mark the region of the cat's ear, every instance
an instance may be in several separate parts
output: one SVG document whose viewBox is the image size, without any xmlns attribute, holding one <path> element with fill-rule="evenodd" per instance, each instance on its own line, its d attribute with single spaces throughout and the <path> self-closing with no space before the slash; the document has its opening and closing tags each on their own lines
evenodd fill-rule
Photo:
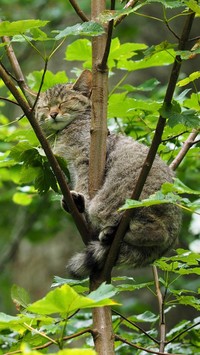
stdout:
<svg viewBox="0 0 200 355">
<path fill-rule="evenodd" d="M 72 88 L 74 90 L 79 91 L 84 95 L 88 97 L 91 95 L 92 85 L 92 74 L 90 70 L 84 70 L 74 84 Z"/>
</svg>

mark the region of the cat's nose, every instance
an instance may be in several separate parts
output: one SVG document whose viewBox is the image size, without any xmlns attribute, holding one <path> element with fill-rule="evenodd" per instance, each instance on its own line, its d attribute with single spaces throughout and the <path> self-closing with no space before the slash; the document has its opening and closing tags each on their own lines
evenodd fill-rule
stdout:
<svg viewBox="0 0 200 355">
<path fill-rule="evenodd" d="M 58 113 L 57 111 L 52 111 L 50 114 L 50 116 L 54 119 L 57 117 Z"/>
</svg>

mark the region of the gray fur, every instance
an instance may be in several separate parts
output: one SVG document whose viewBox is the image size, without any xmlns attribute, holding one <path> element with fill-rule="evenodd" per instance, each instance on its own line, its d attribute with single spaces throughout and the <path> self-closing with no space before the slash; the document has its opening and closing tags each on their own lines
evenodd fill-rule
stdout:
<svg viewBox="0 0 200 355">
<path fill-rule="evenodd" d="M 109 134 L 107 138 L 107 156 L 104 184 L 91 201 L 88 195 L 88 179 L 90 136 L 90 109 L 91 73 L 85 70 L 74 85 L 61 85 L 54 87 L 43 94 L 39 100 L 36 111 L 37 116 L 46 134 L 53 134 L 55 140 L 51 139 L 54 153 L 61 156 L 67 160 L 71 178 L 71 188 L 85 197 L 85 216 L 96 232 L 97 240 L 90 243 L 84 251 L 75 255 L 68 263 L 68 268 L 73 276 L 82 278 L 103 267 L 112 240 L 111 235 L 121 219 L 121 214 L 118 210 L 131 195 L 137 180 L 148 151 L 148 148 L 129 137 L 118 134 Z M 181 211 L 175 206 L 170 204 L 138 209 L 135 216 L 130 222 L 129 227 L 125 235 L 116 264 L 130 264 L 133 268 L 147 265 L 163 255 L 175 245 L 181 224 Z M 172 182 L 173 174 L 169 168 L 157 155 L 142 192 L 141 200 L 159 190 L 162 184 L 167 181 Z M 50 116 L 51 106 L 58 111 L 56 118 L 57 122 Z M 47 104 L 50 106 L 49 113 L 42 108 Z M 58 107 L 58 102 L 65 102 L 61 108 Z"/>
</svg>

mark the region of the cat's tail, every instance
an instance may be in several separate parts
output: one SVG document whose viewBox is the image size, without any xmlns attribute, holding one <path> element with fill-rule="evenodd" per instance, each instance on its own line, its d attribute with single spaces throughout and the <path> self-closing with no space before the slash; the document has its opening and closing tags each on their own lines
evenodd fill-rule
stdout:
<svg viewBox="0 0 200 355">
<path fill-rule="evenodd" d="M 83 252 L 75 254 L 69 261 L 67 268 L 72 277 L 79 279 L 82 279 L 92 274 L 92 273 L 100 271 L 104 265 L 109 251 L 110 245 L 103 243 L 99 241 L 92 241 L 85 249 Z M 163 250 L 160 246 L 144 247 L 140 247 L 132 246 L 126 243 L 122 243 L 121 245 L 119 254 L 115 264 L 120 265 L 131 265 L 132 268 L 142 267 L 148 265 L 153 262 L 158 258 L 162 256 L 167 250 Z"/>
<path fill-rule="evenodd" d="M 75 254 L 69 261 L 67 265 L 67 268 L 70 274 L 74 277 L 80 279 L 82 279 L 89 276 L 91 273 L 96 272 L 102 269 L 108 253 L 110 246 L 111 245 L 103 244 L 99 241 L 92 241 L 88 245 L 83 252 Z"/>
</svg>

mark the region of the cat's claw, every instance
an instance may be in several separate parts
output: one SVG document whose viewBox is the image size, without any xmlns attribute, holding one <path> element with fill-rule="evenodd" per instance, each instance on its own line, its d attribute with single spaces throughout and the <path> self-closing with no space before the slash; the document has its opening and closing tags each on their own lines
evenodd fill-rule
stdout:
<svg viewBox="0 0 200 355">
<path fill-rule="evenodd" d="M 77 191 L 71 191 L 71 194 L 75 204 L 79 212 L 82 213 L 85 211 L 85 203 L 84 196 L 80 193 L 75 192 Z M 64 198 L 63 198 L 61 203 L 63 208 L 66 212 L 70 212 L 67 204 Z"/>
</svg>

